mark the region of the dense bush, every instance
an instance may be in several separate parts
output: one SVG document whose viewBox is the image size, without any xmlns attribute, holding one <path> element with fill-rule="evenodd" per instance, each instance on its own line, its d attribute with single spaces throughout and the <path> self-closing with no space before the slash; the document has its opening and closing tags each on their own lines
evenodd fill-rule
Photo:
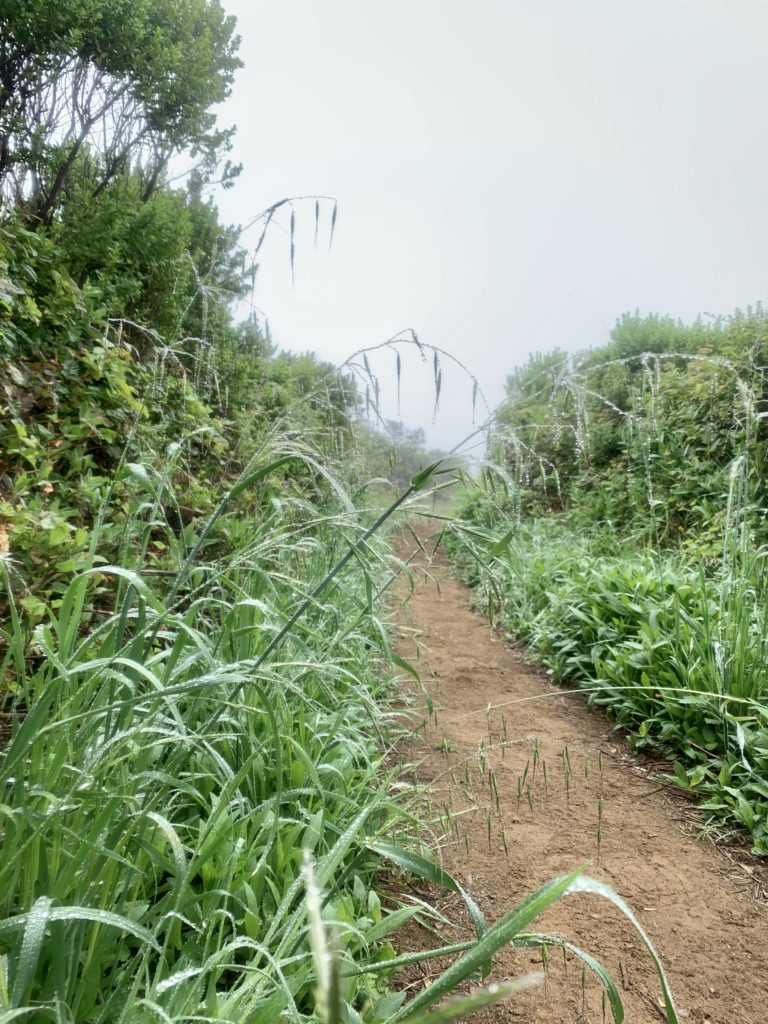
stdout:
<svg viewBox="0 0 768 1024">
<path fill-rule="evenodd" d="M 143 332 L 149 340 L 144 355 L 132 342 L 138 330 L 108 323 L 98 287 L 77 285 L 70 275 L 53 240 L 10 221 L 0 231 L 0 352 L 4 382 L 0 399 L 4 428 L 0 434 L 0 516 L 4 549 L 12 558 L 11 586 L 31 630 L 49 602 L 58 608 L 72 573 L 96 562 L 122 562 L 157 509 L 164 512 L 141 543 L 146 566 L 161 573 L 176 570 L 199 529 L 233 481 L 278 431 L 302 441 L 307 452 L 343 454 L 351 438 L 351 421 L 356 401 L 354 389 L 329 366 L 310 356 L 275 355 L 253 323 L 237 327 L 225 323 L 209 343 L 166 345 L 155 331 Z M 243 515 L 268 507 L 271 497 L 292 481 L 300 491 L 309 486 L 316 499 L 327 489 L 324 480 L 305 461 L 283 465 L 256 493 L 241 494 L 238 505 Z M 206 542 L 223 552 L 234 536 L 234 525 L 219 522 Z M 150 472 L 160 474 L 148 492 L 146 481 Z M 98 551 L 92 548 L 98 524 Z"/>
<path fill-rule="evenodd" d="M 624 317 L 616 328 L 610 345 L 572 358 L 558 352 L 536 358 L 507 379 L 507 400 L 493 434 L 492 451 L 495 460 L 510 467 L 521 484 L 521 502 L 528 511 L 570 511 L 572 520 L 589 527 L 597 522 L 658 544 L 679 543 L 694 535 L 699 543 L 719 544 L 723 524 L 722 515 L 731 461 L 748 450 L 755 507 L 768 505 L 762 472 L 767 434 L 763 415 L 768 397 L 763 364 L 768 353 L 768 315 L 760 308 L 709 323 L 689 326 L 656 317 Z M 752 526 L 765 538 L 763 516 L 753 516 Z"/>
<path fill-rule="evenodd" d="M 466 497 L 461 540 L 453 540 L 453 554 L 492 611 L 501 608 L 510 633 L 525 640 L 557 680 L 578 683 L 643 745 L 652 745 L 674 759 L 677 782 L 700 793 L 714 821 L 739 821 L 751 834 L 755 852 L 768 853 L 768 694 L 765 677 L 768 614 L 764 461 L 765 358 L 768 318 L 760 308 L 709 324 L 684 325 L 660 318 L 625 317 L 616 328 L 611 345 L 571 360 L 557 353 L 534 361 L 509 379 L 510 401 L 491 442 L 500 467 L 487 466 L 480 488 Z M 495 559 L 491 573 L 484 570 L 490 555 Z"/>
</svg>

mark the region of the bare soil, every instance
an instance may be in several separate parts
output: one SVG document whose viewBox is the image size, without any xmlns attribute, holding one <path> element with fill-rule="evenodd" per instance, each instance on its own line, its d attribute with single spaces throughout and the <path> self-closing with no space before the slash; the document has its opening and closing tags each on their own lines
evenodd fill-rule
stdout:
<svg viewBox="0 0 768 1024">
<path fill-rule="evenodd" d="M 423 728 L 401 753 L 428 791 L 436 830 L 444 829 L 443 864 L 475 897 L 489 921 L 495 921 L 543 882 L 589 861 L 589 873 L 611 885 L 633 907 L 663 960 L 682 1019 L 695 1024 L 765 1024 L 768 1020 L 768 912 L 765 865 L 736 844 L 716 844 L 701 835 L 701 820 L 683 794 L 663 785 L 650 762 L 637 756 L 602 713 L 590 711 L 582 694 L 556 687 L 470 607 L 470 592 L 452 577 L 446 564 L 422 558 L 423 577 L 402 614 L 401 655 L 415 660 L 434 707 L 433 715 L 424 707 Z M 532 928 L 561 934 L 598 957 L 616 977 L 630 1024 L 657 1024 L 664 1019 L 656 970 L 636 933 L 612 905 L 591 896 L 572 895 L 556 904 Z M 478 1013 L 472 1020 L 489 1024 L 505 1021 L 557 1024 L 611 1020 L 596 979 L 590 975 L 583 984 L 580 964 L 552 949 L 546 985 Z M 494 979 L 516 976 L 542 967 L 537 950 L 509 950 L 495 958 Z M 461 941 L 470 929 L 459 897 L 432 892 L 433 901 L 460 927 L 444 930 L 443 941 Z M 434 935 L 414 925 L 401 931 L 397 944 L 401 952 L 439 946 Z M 427 959 L 408 971 L 403 984 L 415 992 L 448 964 Z M 443 826 L 441 808 L 450 807 L 453 826 Z M 601 839 L 598 859 L 598 801 L 602 799 Z"/>
</svg>

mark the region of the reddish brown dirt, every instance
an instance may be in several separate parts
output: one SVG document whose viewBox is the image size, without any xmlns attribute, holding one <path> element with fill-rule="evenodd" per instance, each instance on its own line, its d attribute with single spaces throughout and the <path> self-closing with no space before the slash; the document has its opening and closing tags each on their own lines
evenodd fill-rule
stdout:
<svg viewBox="0 0 768 1024">
<path fill-rule="evenodd" d="M 434 704 L 435 715 L 425 715 L 424 728 L 402 753 L 428 791 L 436 820 L 444 804 L 452 806 L 459 837 L 445 829 L 443 864 L 473 894 L 489 920 L 495 920 L 547 880 L 591 860 L 590 873 L 614 887 L 636 912 L 662 957 L 682 1020 L 696 1024 L 764 1024 L 768 1019 L 768 908 L 765 901 L 765 868 L 759 861 L 716 846 L 697 835 L 689 804 L 677 791 L 665 789 L 601 714 L 588 710 L 583 695 L 555 687 L 469 607 L 470 595 L 439 561 L 433 562 L 403 613 L 401 654 L 416 659 L 415 640 L 421 645 L 418 661 L 421 676 Z M 655 969 L 636 934 L 613 906 L 592 896 L 571 895 L 549 910 L 532 928 L 561 934 L 601 959 L 616 977 L 630 1024 L 657 1024 L 664 1019 Z M 552 951 L 547 985 L 473 1016 L 477 1022 L 527 1021 L 531 1024 L 603 1021 L 601 988 L 590 975 L 583 990 L 580 966 L 574 960 L 563 969 L 561 953 Z M 513 977 L 541 966 L 536 950 L 512 950 L 495 958 L 494 978 Z M 410 970 L 403 983 L 415 992 L 447 965 L 431 959 Z M 435 937 L 415 926 L 402 931 L 398 945 L 403 952 L 436 946 Z M 433 893 L 436 902 L 452 920 L 462 920 L 461 899 Z M 601 855 L 597 864 L 598 797 L 603 796 Z M 566 793 L 563 753 L 567 747 L 572 777 Z M 444 931 L 444 941 L 462 941 L 462 928 Z M 496 774 L 499 805 L 489 786 L 489 768 Z M 530 765 L 519 803 L 516 783 Z M 471 780 L 472 798 L 465 797 L 467 772 Z M 536 747 L 540 755 L 534 779 L 533 762 Z M 493 808 L 489 842 L 487 809 Z"/>
</svg>

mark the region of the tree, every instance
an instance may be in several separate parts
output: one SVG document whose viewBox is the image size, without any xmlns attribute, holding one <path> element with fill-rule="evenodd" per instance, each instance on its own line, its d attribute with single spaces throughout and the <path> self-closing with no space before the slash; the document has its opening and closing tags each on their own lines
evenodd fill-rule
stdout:
<svg viewBox="0 0 768 1024">
<path fill-rule="evenodd" d="M 140 177 L 142 199 L 148 199 L 159 186 L 172 155 L 187 151 L 198 161 L 203 173 L 210 178 L 229 148 L 233 129 L 218 129 L 212 108 L 228 96 L 235 70 L 240 66 L 234 17 L 226 16 L 217 0 L 0 0 L 0 195 L 10 207 L 22 207 L 29 222 L 51 223 L 72 172 L 86 154 L 89 161 L 90 188 L 98 197 L 117 176 L 129 170 Z M 227 162 L 222 175 L 226 182 L 238 171 Z"/>
</svg>

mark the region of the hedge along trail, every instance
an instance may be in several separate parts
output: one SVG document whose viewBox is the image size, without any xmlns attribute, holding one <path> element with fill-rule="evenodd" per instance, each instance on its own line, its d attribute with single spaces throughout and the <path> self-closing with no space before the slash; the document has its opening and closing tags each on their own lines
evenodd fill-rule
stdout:
<svg viewBox="0 0 768 1024">
<path fill-rule="evenodd" d="M 762 467 L 765 447 L 765 371 L 754 350 L 765 342 L 765 317 L 760 310 L 750 318 L 734 317 L 718 330 L 729 357 L 674 351 L 602 360 L 599 350 L 569 374 L 567 360 L 556 358 L 539 374 L 534 364 L 512 381 L 510 400 L 492 444 L 500 463 L 485 466 L 484 484 L 466 504 L 464 538 L 453 547 L 470 580 L 482 586 L 484 604 L 537 652 L 556 679 L 573 679 L 637 735 L 640 745 L 654 745 L 675 760 L 674 779 L 702 796 L 712 824 L 738 822 L 751 833 L 755 852 L 764 852 L 768 794 L 764 786 L 765 697 L 760 666 L 764 660 L 766 601 Z M 619 370 L 623 373 L 607 396 L 597 392 L 592 378 Z M 495 570 L 483 577 L 481 567 L 490 553 Z M 613 400 L 618 388 L 623 394 L 623 409 Z M 574 380 L 581 397 L 572 401 Z M 745 334 L 750 346 L 737 348 Z M 691 459 L 698 471 L 685 471 Z"/>
<path fill-rule="evenodd" d="M 188 906 L 200 871 L 210 864 L 212 851 L 221 846 L 221 825 L 232 839 L 247 825 L 237 812 L 237 805 L 259 807 L 234 845 L 254 851 L 264 848 L 250 870 L 259 876 L 270 875 L 280 865 L 286 878 L 280 846 L 275 827 L 284 793 L 296 790 L 296 765 L 304 765 L 299 774 L 313 766 L 314 783 L 321 795 L 322 815 L 333 819 L 335 807 L 339 822 L 344 821 L 343 789 L 335 796 L 323 776 L 336 760 L 335 773 L 343 766 L 339 751 L 323 756 L 322 716 L 341 725 L 338 713 L 322 709 L 331 681 L 343 690 L 359 688 L 358 699 L 340 714 L 343 722 L 358 708 L 367 716 L 375 712 L 365 685 L 333 658 L 322 658 L 329 643 L 350 647 L 346 660 L 364 642 L 366 651 L 370 643 L 367 627 L 338 639 L 332 629 L 319 648 L 326 682 L 309 685 L 320 666 L 299 635 L 293 638 L 292 657 L 267 675 L 268 693 L 257 666 L 274 629 L 273 641 L 282 630 L 281 614 L 290 621 L 288 595 L 277 588 L 268 598 L 246 598 L 238 579 L 260 571 L 252 547 L 250 563 L 216 582 L 216 591 L 233 593 L 228 601 L 211 594 L 198 594 L 191 610 L 175 613 L 157 599 L 140 576 L 126 569 L 115 570 L 128 582 L 123 606 L 97 637 L 82 637 L 60 657 L 55 640 L 72 635 L 63 616 L 78 605 L 78 593 L 69 594 L 58 621 L 40 630 L 40 639 L 48 650 L 51 661 L 32 682 L 30 693 L 38 690 L 39 695 L 15 730 L 6 758 L 6 767 L 15 771 L 34 764 L 46 772 L 47 790 L 57 791 L 57 764 L 65 763 L 65 778 L 75 778 L 63 800 L 75 806 L 53 813 L 37 831 L 13 830 L 16 841 L 4 861 L 8 896 L 20 895 L 13 882 L 14 876 L 29 900 L 35 894 L 28 888 L 39 873 L 29 861 L 29 849 L 46 845 L 45 838 L 53 839 L 53 860 L 59 865 L 63 852 L 56 838 L 62 825 L 69 837 L 82 836 L 73 851 L 71 842 L 65 860 L 79 859 L 76 880 L 65 870 L 55 872 L 46 859 L 50 897 L 64 902 L 75 882 L 78 893 L 89 888 L 88 852 L 103 851 L 115 872 L 129 867 L 121 850 L 132 842 L 134 829 L 145 836 L 164 801 L 186 806 L 186 813 L 178 812 L 158 826 L 169 839 L 174 859 L 166 867 L 160 862 L 160 875 L 170 872 L 178 898 Z M 73 828 L 72 816 L 83 809 L 83 777 L 106 785 L 99 768 L 118 769 L 126 760 L 132 760 L 133 787 L 123 772 L 119 787 L 121 811 L 130 792 L 136 805 L 148 802 L 139 812 L 139 823 L 132 825 L 110 854 L 109 831 L 104 842 L 104 821 L 93 822 L 97 829 Z M 196 968 L 183 965 L 167 978 L 155 976 L 162 993 L 186 989 L 187 1006 L 196 1006 L 201 980 L 207 985 L 211 971 L 199 960 Z M 298 761 L 282 756 L 282 732 L 289 725 L 284 700 L 274 700 L 282 692 L 293 693 L 294 713 L 304 720 L 304 741 L 312 752 Z M 376 763 L 375 748 L 345 728 L 347 758 L 364 756 L 373 771 Z M 256 527 L 268 545 L 262 553 L 274 556 L 288 537 L 287 530 L 276 536 L 277 520 Z M 16 975 L 12 965 L 11 974 L 24 981 L 14 982 L 15 998 L 21 999 L 34 983 L 34 971 Z M 264 744 L 272 743 L 273 783 L 258 779 L 260 763 L 265 770 Z M 75 742 L 84 756 L 85 768 L 79 772 L 69 765 L 66 750 Z M 193 809 L 221 786 L 221 795 L 211 807 L 209 822 Z M 72 986 L 78 981 L 77 960 L 78 942 L 73 943 L 73 960 L 58 982 L 67 976 Z M 15 792 L 21 780 L 13 776 L 14 793 L 22 802 L 13 809 L 21 810 L 25 793 L 34 788 L 34 778 L 27 776 L 21 793 Z M 137 789 L 149 776 L 157 783 L 167 780 L 152 797 Z M 249 889 L 228 890 L 222 908 L 232 900 L 247 902 Z M 323 819 L 313 818 L 308 825 L 318 837 L 315 844 L 322 853 Z M 15 929 L 38 927 L 39 913 L 31 920 L 15 915 Z M 322 550 L 315 546 L 306 550 L 311 566 L 323 563 Z M 215 656 L 209 631 L 217 620 L 222 627 L 215 639 L 221 656 Z M 226 696 L 233 685 L 248 692 L 237 704 Z M 100 859 L 91 884 L 102 885 L 106 868 Z M 232 775 L 226 764 L 237 749 L 240 768 Z M 67 921 L 86 920 L 76 905 Z M 198 819 L 202 830 L 193 843 L 190 830 Z M 359 619 L 356 602 L 350 594 L 349 605 L 354 620 Z M 196 759 L 200 766 L 192 774 L 192 789 L 185 778 Z M 368 801 L 368 815 L 375 813 L 382 799 Z M 183 930 L 200 928 L 193 918 L 188 918 Z M 232 717 L 238 708 L 248 717 L 242 722 Z M 240 648 L 240 658 L 232 660 L 232 644 Z M 101 922 L 115 928 L 115 911 L 112 917 Z M 107 955 L 110 945 L 105 939 L 100 955 Z M 114 802 L 107 799 L 105 808 L 117 812 Z M 134 749 L 141 736 L 144 741 L 144 751 Z M 91 995 L 105 1000 L 109 994 L 102 991 Z M 304 680 L 300 691 L 290 678 Z M 288 780 L 283 780 L 284 768 L 293 770 Z M 176 909 L 168 924 L 179 923 Z M 342 781 L 353 764 L 339 774 Z M 156 927 L 164 931 L 162 914 Z M 145 949 L 141 963 L 152 953 Z M 57 994 L 66 999 L 66 987 Z M 131 993 L 123 988 L 121 1000 Z M 352 832 L 346 845 L 357 838 Z M 346 526 L 342 518 L 333 525 Z M 236 868 L 234 861 L 224 876 Z M 76 592 L 83 581 L 75 581 Z M 235 742 L 230 756 L 226 750 Z M 56 706 L 53 722 L 49 715 Z M 344 606 L 341 596 L 335 602 Z"/>
</svg>

